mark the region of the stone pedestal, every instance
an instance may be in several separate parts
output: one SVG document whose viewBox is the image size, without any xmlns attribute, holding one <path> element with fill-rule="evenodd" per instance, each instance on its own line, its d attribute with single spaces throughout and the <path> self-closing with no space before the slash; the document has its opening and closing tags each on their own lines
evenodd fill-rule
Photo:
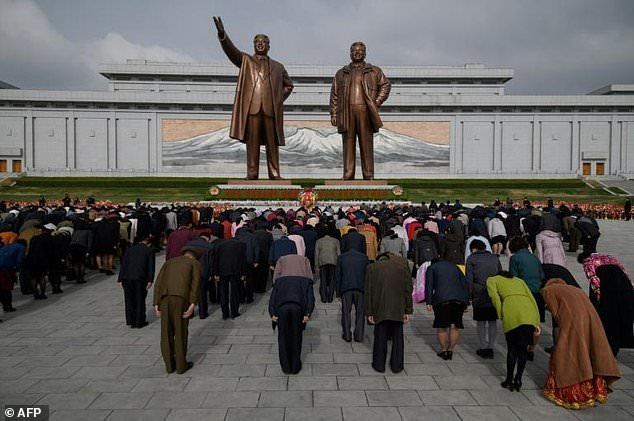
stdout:
<svg viewBox="0 0 634 421">
<path fill-rule="evenodd" d="M 256 201 L 271 202 L 278 201 L 282 202 L 297 201 L 299 207 L 299 195 L 306 189 L 302 186 L 295 184 L 290 180 L 228 180 L 227 184 L 211 186 L 206 196 L 206 200 L 239 201 Z M 374 202 L 406 199 L 403 190 L 400 186 L 388 184 L 386 180 L 325 180 L 323 184 L 312 187 L 312 191 L 317 195 L 317 206 L 321 202 L 340 202 L 353 201 Z"/>
</svg>

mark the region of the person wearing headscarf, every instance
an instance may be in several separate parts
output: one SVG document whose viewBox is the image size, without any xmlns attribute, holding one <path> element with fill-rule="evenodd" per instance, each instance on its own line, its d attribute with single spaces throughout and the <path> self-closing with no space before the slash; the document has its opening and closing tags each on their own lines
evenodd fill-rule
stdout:
<svg viewBox="0 0 634 421">
<path fill-rule="evenodd" d="M 558 405 L 571 409 L 581 409 L 591 407 L 597 402 L 603 403 L 607 402 L 607 394 L 612 391 L 612 384 L 621 376 L 599 317 L 591 302 L 581 289 L 568 285 L 563 279 L 555 278 L 549 280 L 541 291 L 547 308 L 551 312 L 559 327 L 559 336 L 556 348 L 551 355 L 544 392 L 544 396 Z"/>
<path fill-rule="evenodd" d="M 634 284 L 618 259 L 611 255 L 596 253 L 589 254 L 585 253 L 579 254 L 579 260 L 583 265 L 584 271 L 589 281 L 589 296 L 590 300 L 598 312 L 614 355 L 618 354 L 620 348 L 634 348 L 634 333 L 633 329 L 634 317 Z"/>
<path fill-rule="evenodd" d="M 542 266 L 544 273 L 544 278 L 540 290 L 544 287 L 549 280 L 555 278 L 561 278 L 568 285 L 580 288 L 580 286 L 574 277 L 566 267 L 555 264 L 543 263 Z M 550 353 L 553 351 L 557 341 L 558 333 L 559 329 L 554 318 L 552 318 L 552 328 L 553 346 L 544 348 L 544 352 Z"/>
</svg>

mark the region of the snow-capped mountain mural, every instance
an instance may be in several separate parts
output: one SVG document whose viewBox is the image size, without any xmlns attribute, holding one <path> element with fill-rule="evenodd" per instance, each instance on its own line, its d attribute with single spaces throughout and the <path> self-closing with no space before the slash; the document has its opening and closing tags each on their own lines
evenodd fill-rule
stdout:
<svg viewBox="0 0 634 421">
<path fill-rule="evenodd" d="M 288 126 L 285 129 L 286 146 L 280 147 L 280 166 L 283 174 L 332 175 L 342 171 L 342 144 L 341 135 L 333 128 L 311 128 Z M 162 166 L 177 171 L 199 170 L 208 166 L 210 171 L 233 172 L 232 166 L 237 165 L 244 171 L 246 159 L 246 146 L 239 141 L 229 138 L 228 127 L 210 133 L 183 140 L 162 143 Z M 429 143 L 382 128 L 374 137 L 374 156 L 377 175 L 383 172 L 395 173 L 391 167 L 400 171 L 419 171 L 433 169 L 442 172 L 448 171 L 449 161 L 449 146 Z M 261 151 L 261 176 L 266 174 L 266 165 L 264 147 Z"/>
</svg>

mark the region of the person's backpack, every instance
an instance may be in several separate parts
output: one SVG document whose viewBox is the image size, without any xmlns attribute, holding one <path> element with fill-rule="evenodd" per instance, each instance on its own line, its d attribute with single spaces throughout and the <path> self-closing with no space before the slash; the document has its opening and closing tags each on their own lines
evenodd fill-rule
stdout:
<svg viewBox="0 0 634 421">
<path fill-rule="evenodd" d="M 419 243 L 417 248 L 419 252 L 419 261 L 422 262 L 430 261 L 439 256 L 439 253 L 437 248 L 436 243 L 433 238 L 427 235 L 424 235 L 417 240 L 418 244 Z"/>
</svg>

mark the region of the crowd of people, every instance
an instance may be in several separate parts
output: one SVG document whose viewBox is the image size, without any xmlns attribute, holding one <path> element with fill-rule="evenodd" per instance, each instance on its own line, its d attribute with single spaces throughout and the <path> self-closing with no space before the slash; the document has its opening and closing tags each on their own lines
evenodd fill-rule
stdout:
<svg viewBox="0 0 634 421">
<path fill-rule="evenodd" d="M 479 340 L 478 357 L 493 359 L 499 319 L 507 344 L 507 374 L 501 387 L 520 391 L 525 365 L 532 360 L 548 309 L 553 319 L 553 346 L 545 349 L 552 354 L 544 395 L 561 406 L 580 409 L 605 400 L 613 382 L 620 377 L 615 357 L 620 348 L 634 347 L 632 324 L 633 292 L 631 279 L 615 257 L 597 253 L 600 225 L 579 206 L 554 205 L 551 200 L 537 208 L 526 200 L 520 205 L 497 201 L 491 206 L 464 207 L 460 202 L 411 205 L 377 204 L 352 207 L 323 207 L 291 209 L 222 208 L 205 206 L 148 206 L 138 203 L 122 206 L 93 202 L 85 205 L 65 201 L 53 207 L 45 202 L 22 206 L 4 206 L 0 211 L 0 293 L 4 312 L 13 311 L 11 291 L 15 285 L 38 300 L 47 298 L 47 279 L 53 294 L 62 293 L 62 280 L 85 284 L 87 269 L 114 276 L 119 257 L 117 279 L 124 292 L 127 326 L 140 329 L 147 325 L 145 304 L 148 291 L 153 290 L 153 310 L 161 319 L 161 349 L 167 372 L 183 373 L 193 367 L 186 359 L 189 320 L 196 315 L 203 320 L 210 316 L 210 306 L 218 303 L 223 319 L 240 319 L 240 308 L 271 287 L 269 308 L 273 329 L 277 328 L 280 364 L 284 373 L 295 374 L 301 370 L 302 336 L 315 308 L 314 281 L 319 283 L 318 294 L 322 304 L 341 298 L 342 341 L 364 341 L 366 323 L 374 326 L 372 368 L 384 373 L 389 345 L 391 341 L 390 369 L 395 373 L 403 370 L 404 351 L 403 326 L 414 312 L 414 302 L 425 302 L 434 316 L 439 358 L 450 361 L 460 338 L 465 311 L 471 306 Z M 565 244 L 569 252 L 576 252 L 590 282 L 590 296 L 583 294 L 567 268 Z M 155 279 L 155 254 L 164 249 L 166 260 Z M 499 256 L 505 252 L 510 257 L 508 268 L 503 268 Z M 572 373 L 568 365 L 571 354 L 580 369 Z"/>
</svg>

